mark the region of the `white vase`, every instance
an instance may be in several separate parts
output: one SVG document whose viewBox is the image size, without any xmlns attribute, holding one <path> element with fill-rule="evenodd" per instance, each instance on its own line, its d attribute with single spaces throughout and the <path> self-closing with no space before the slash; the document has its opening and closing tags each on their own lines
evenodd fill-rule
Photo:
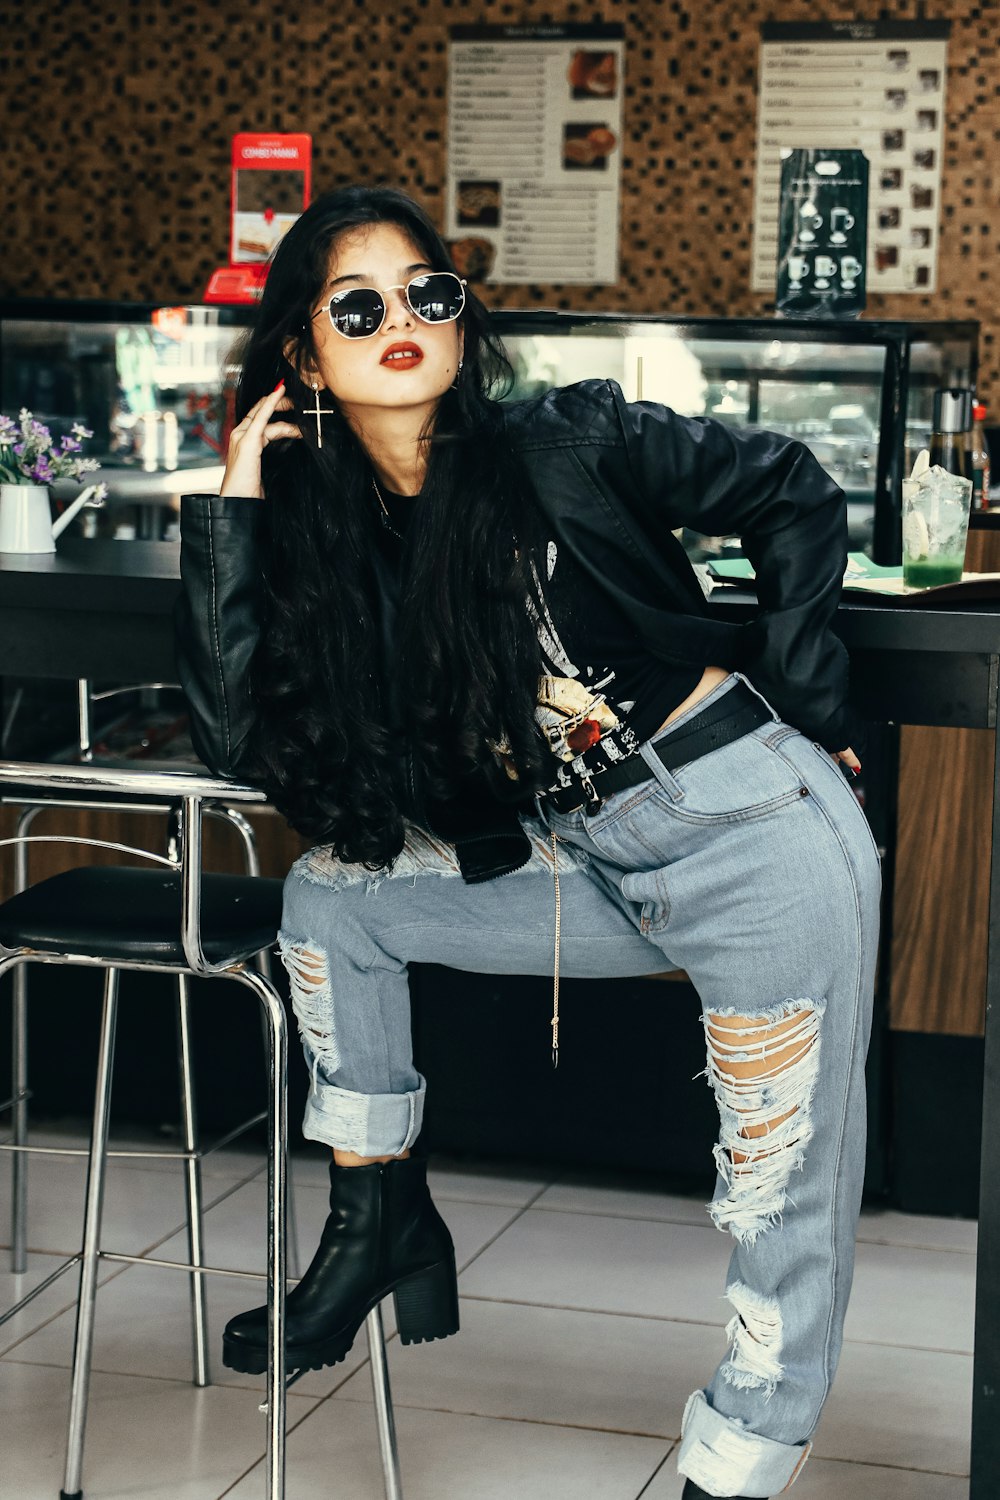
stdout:
<svg viewBox="0 0 1000 1500">
<path fill-rule="evenodd" d="M 2 483 L 0 487 L 0 553 L 53 553 L 55 549 L 48 488 L 40 485 Z"/>
</svg>

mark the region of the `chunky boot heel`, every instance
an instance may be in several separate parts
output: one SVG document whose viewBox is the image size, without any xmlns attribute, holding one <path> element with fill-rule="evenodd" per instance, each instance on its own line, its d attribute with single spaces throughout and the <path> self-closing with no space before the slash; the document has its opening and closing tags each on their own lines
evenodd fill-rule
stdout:
<svg viewBox="0 0 1000 1500">
<path fill-rule="evenodd" d="M 393 1289 L 397 1326 L 401 1343 L 411 1344 L 445 1338 L 459 1332 L 459 1311 L 455 1262 L 453 1258 L 404 1279 Z"/>
<path fill-rule="evenodd" d="M 426 1161 L 417 1155 L 353 1167 L 330 1166 L 330 1210 L 316 1254 L 301 1281 L 289 1292 L 286 1305 L 286 1357 L 288 1370 L 318 1369 L 338 1363 L 346 1357 L 368 1313 L 392 1291 L 402 1343 L 413 1343 L 446 1337 L 459 1329 L 454 1247 L 448 1230 L 433 1204 L 426 1185 Z M 267 1368 L 268 1330 L 267 1308 L 261 1307 L 235 1317 L 225 1328 L 222 1360 L 227 1367 L 245 1373 L 261 1373 Z"/>
</svg>

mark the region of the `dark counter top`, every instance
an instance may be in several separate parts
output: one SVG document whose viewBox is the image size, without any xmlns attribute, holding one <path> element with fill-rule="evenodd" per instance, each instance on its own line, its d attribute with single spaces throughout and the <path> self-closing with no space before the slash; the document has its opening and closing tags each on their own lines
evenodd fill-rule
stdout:
<svg viewBox="0 0 1000 1500">
<path fill-rule="evenodd" d="M 73 538 L 58 541 L 55 554 L 24 554 L 0 553 L 0 610 L 19 606 L 59 610 L 92 609 L 115 612 L 168 613 L 179 588 L 179 543 Z"/>
<path fill-rule="evenodd" d="M 171 611 L 179 590 L 179 543 L 70 538 L 58 542 L 56 554 L 0 554 L 0 676 L 95 680 L 120 683 L 176 680 Z"/>
<path fill-rule="evenodd" d="M 179 590 L 179 547 L 178 543 L 71 539 L 61 542 L 55 555 L 0 555 L 0 675 L 115 681 L 176 680 L 171 612 Z M 836 629 L 851 653 L 853 693 L 865 716 L 876 720 L 992 727 L 1000 642 L 1000 600 L 978 600 L 944 606 L 910 605 L 888 598 L 846 596 L 838 610 Z M 748 590 L 726 587 L 715 590 L 709 606 L 729 618 L 751 620 L 757 605 Z"/>
<path fill-rule="evenodd" d="M 75 538 L 60 543 L 56 554 L 0 554 L 0 610 L 20 605 L 35 609 L 88 610 L 97 612 L 169 614 L 179 589 L 179 544 L 169 542 L 94 540 Z M 912 605 L 887 596 L 846 597 L 840 605 L 837 629 L 847 644 L 860 646 L 889 640 L 904 628 L 907 640 L 929 650 L 975 649 L 994 628 L 1000 627 L 1000 601 L 977 599 L 945 606 Z M 754 594 L 748 589 L 726 586 L 714 590 L 709 606 L 733 616 L 750 618 L 756 607 Z M 979 514 L 1000 526 L 1000 512 Z"/>
</svg>

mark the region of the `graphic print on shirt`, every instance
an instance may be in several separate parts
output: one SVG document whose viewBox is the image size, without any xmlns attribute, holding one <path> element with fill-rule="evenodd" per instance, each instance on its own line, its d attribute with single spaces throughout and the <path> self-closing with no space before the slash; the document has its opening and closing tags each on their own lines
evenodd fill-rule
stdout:
<svg viewBox="0 0 1000 1500">
<path fill-rule="evenodd" d="M 634 754 L 639 742 L 625 718 L 634 703 L 609 701 L 608 692 L 617 675 L 610 667 L 578 666 L 569 656 L 546 602 L 545 589 L 531 565 L 539 606 L 529 596 L 528 609 L 536 627 L 546 670 L 540 679 L 536 720 L 548 746 L 559 763 L 551 790 L 569 786 L 571 775 L 592 774 Z M 546 552 L 546 579 L 551 584 L 558 559 L 557 543 L 549 540 Z"/>
</svg>

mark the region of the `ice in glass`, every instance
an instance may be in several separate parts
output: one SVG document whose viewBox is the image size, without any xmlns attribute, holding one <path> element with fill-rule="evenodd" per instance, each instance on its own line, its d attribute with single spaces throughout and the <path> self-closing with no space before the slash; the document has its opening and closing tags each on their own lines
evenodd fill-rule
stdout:
<svg viewBox="0 0 1000 1500">
<path fill-rule="evenodd" d="M 903 581 L 907 587 L 924 588 L 960 581 L 963 572 L 972 488 L 971 480 L 929 463 L 929 454 L 924 450 L 918 455 L 910 477 L 902 482 L 902 502 Z"/>
</svg>

